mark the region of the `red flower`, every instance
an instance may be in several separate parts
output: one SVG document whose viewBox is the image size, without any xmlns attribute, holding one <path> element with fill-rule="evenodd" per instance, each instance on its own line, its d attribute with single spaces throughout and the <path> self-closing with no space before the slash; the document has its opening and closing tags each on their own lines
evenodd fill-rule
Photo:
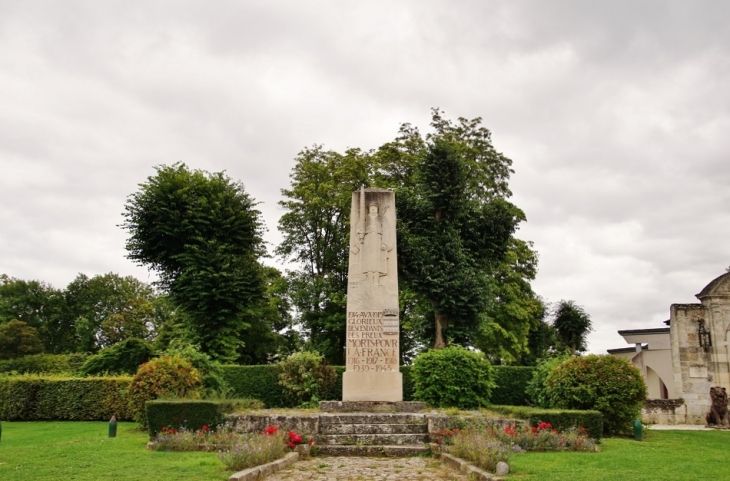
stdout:
<svg viewBox="0 0 730 481">
<path fill-rule="evenodd" d="M 174 429 L 171 428 L 167 430 L 168 434 L 172 434 L 174 433 Z"/>
<path fill-rule="evenodd" d="M 286 442 L 287 446 L 289 446 L 292 450 L 295 449 L 296 445 L 295 444 L 291 442 Z"/>
<path fill-rule="evenodd" d="M 203 429 L 201 430 L 207 432 L 211 429 L 206 425 L 204 424 L 201 429 Z"/>
<path fill-rule="evenodd" d="M 167 427 L 166 426 L 162 426 L 161 431 L 161 432 L 165 432 L 167 429 Z"/>
<path fill-rule="evenodd" d="M 276 426 L 271 425 L 263 430 L 263 433 L 267 435 L 272 435 L 278 431 L 278 427 Z"/>
<path fill-rule="evenodd" d="M 314 444 L 314 439 L 312 438 L 310 438 L 308 443 L 310 447 L 311 446 Z"/>
<path fill-rule="evenodd" d="M 292 431 L 288 431 L 288 435 L 290 442 L 294 443 L 295 444 L 299 444 L 303 442 L 303 438 L 298 434 Z"/>
<path fill-rule="evenodd" d="M 544 422 L 540 422 L 538 425 L 538 429 L 543 430 L 545 430 L 552 429 L 552 425 L 550 423 Z"/>
</svg>

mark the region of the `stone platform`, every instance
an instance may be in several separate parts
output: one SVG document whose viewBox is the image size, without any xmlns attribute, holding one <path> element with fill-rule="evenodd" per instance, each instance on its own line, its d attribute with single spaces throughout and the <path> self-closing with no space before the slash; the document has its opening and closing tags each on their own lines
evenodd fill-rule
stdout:
<svg viewBox="0 0 730 481">
<path fill-rule="evenodd" d="M 386 402 L 379 401 L 321 401 L 319 404 L 319 411 L 326 413 L 416 413 L 426 411 L 427 407 L 426 403 L 414 401 Z"/>
</svg>

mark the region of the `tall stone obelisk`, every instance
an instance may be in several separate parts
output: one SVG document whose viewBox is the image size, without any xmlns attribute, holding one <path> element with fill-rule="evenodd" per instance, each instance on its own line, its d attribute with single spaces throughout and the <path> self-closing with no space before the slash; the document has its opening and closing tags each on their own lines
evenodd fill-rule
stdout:
<svg viewBox="0 0 730 481">
<path fill-rule="evenodd" d="M 353 192 L 352 198 L 348 282 L 347 313 L 346 371 L 343 375 L 343 401 L 375 401 L 398 402 L 403 400 L 402 376 L 399 370 L 399 314 L 396 239 L 396 220 L 394 192 L 388 190 L 364 187 L 359 191 Z"/>
</svg>

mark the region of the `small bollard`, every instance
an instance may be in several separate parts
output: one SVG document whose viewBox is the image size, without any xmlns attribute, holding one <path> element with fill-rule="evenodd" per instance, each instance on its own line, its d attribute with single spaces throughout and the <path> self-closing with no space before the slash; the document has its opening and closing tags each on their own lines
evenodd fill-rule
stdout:
<svg viewBox="0 0 730 481">
<path fill-rule="evenodd" d="M 112 416 L 109 423 L 108 435 L 111 439 L 112 438 L 116 437 L 117 429 L 117 420 L 115 416 Z"/>
<path fill-rule="evenodd" d="M 642 441 L 643 439 L 643 426 L 641 420 L 637 418 L 634 422 L 633 428 L 634 432 L 634 436 L 637 441 Z"/>
</svg>

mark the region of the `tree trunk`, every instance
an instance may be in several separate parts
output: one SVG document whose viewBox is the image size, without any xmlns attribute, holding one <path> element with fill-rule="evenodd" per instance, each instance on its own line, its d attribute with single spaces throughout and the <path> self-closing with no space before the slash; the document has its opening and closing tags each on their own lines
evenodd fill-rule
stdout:
<svg viewBox="0 0 730 481">
<path fill-rule="evenodd" d="M 443 329 L 447 326 L 448 322 L 447 316 L 444 315 L 438 312 L 435 312 L 435 336 L 434 349 L 442 349 L 446 347 L 446 343 L 443 336 Z"/>
</svg>

